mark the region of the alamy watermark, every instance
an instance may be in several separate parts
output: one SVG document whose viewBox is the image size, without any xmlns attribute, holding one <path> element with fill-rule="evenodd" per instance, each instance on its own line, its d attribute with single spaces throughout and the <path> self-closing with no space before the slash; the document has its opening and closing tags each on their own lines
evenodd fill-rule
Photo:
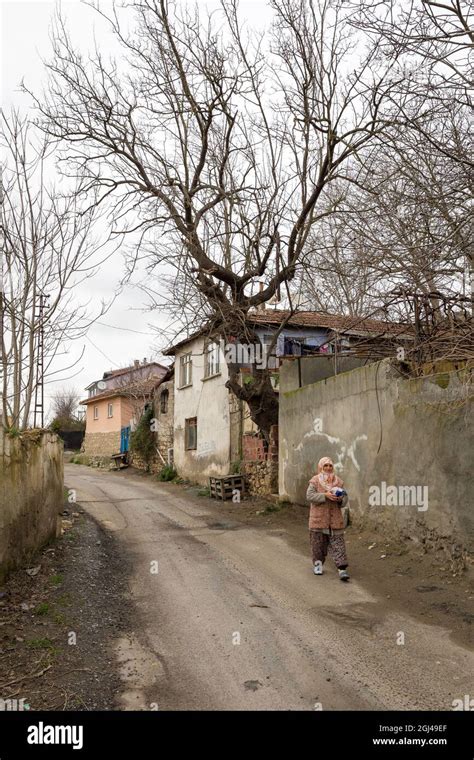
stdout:
<svg viewBox="0 0 474 760">
<path fill-rule="evenodd" d="M 268 352 L 269 346 L 259 343 L 251 344 L 253 343 L 245 344 L 239 342 L 231 343 L 225 343 L 221 338 L 220 343 L 220 348 L 224 355 L 227 364 L 233 364 L 245 366 L 251 365 L 259 369 L 266 369 L 268 365 Z"/>
<path fill-rule="evenodd" d="M 373 485 L 369 487 L 369 506 L 392 506 L 396 507 L 407 506 L 417 507 L 417 511 L 422 512 L 428 510 L 428 486 L 424 485 L 402 485 L 398 486 L 394 485 L 389 485 L 383 480 L 380 485 Z"/>
<path fill-rule="evenodd" d="M 453 711 L 474 711 L 474 698 L 469 696 L 471 695 L 465 694 L 463 698 L 457 698 L 452 701 L 452 707 Z"/>
<path fill-rule="evenodd" d="M 30 708 L 30 706 L 26 699 L 26 698 L 15 699 L 10 698 L 6 699 L 0 698 L 0 711 L 28 711 Z"/>
</svg>

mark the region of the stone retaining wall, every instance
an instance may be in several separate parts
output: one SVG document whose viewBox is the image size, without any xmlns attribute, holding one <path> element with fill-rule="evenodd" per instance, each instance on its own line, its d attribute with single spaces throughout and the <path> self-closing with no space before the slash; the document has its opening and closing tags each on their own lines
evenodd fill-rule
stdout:
<svg viewBox="0 0 474 760">
<path fill-rule="evenodd" d="M 63 443 L 57 435 L 49 432 L 36 430 L 28 431 L 12 438 L 0 429 L 0 578 L 4 577 L 8 570 L 28 561 L 30 556 L 40 547 L 59 532 L 59 513 L 63 507 Z"/>
</svg>

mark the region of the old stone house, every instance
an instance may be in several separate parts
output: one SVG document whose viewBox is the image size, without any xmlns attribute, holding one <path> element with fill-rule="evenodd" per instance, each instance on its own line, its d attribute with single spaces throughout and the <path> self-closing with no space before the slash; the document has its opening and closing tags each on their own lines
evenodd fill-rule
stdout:
<svg viewBox="0 0 474 760">
<path fill-rule="evenodd" d="M 154 404 L 156 447 L 157 454 L 155 467 L 161 469 L 164 465 L 174 465 L 173 451 L 174 443 L 174 366 L 172 366 L 154 389 Z"/>
<path fill-rule="evenodd" d="M 163 377 L 156 381 L 150 394 L 149 403 L 153 405 L 152 431 L 154 435 L 154 454 L 147 462 L 132 448 L 131 455 L 131 462 L 133 466 L 154 473 L 158 473 L 165 467 L 173 464 L 174 428 L 174 366 L 171 366 Z"/>
</svg>

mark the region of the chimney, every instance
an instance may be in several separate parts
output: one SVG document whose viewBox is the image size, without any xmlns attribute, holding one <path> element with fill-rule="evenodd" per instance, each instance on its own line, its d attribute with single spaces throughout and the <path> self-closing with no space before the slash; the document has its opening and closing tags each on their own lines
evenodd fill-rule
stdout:
<svg viewBox="0 0 474 760">
<path fill-rule="evenodd" d="M 137 368 L 140 366 L 140 363 L 138 359 L 135 359 L 134 362 L 134 367 Z"/>
<path fill-rule="evenodd" d="M 147 360 L 146 356 L 143 360 L 143 365 L 146 365 L 147 364 Z"/>
</svg>

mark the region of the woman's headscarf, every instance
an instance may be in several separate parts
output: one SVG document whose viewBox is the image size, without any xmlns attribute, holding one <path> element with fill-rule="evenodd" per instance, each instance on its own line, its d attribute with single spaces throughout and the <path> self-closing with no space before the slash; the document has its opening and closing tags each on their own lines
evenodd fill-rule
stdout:
<svg viewBox="0 0 474 760">
<path fill-rule="evenodd" d="M 343 481 L 335 474 L 334 469 L 329 473 L 325 473 L 323 468 L 325 464 L 333 464 L 332 460 L 328 457 L 322 457 L 318 463 L 318 474 L 313 477 L 310 482 L 316 487 L 317 491 L 325 493 L 335 487 L 339 488 L 343 488 Z"/>
</svg>

